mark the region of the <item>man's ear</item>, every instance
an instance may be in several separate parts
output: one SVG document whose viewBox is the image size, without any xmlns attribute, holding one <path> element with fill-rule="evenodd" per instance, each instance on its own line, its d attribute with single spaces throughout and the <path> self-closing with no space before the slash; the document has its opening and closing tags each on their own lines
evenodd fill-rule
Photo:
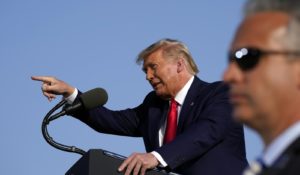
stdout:
<svg viewBox="0 0 300 175">
<path fill-rule="evenodd" d="M 185 68 L 184 60 L 181 56 L 177 61 L 177 71 L 178 73 L 183 71 Z"/>
</svg>

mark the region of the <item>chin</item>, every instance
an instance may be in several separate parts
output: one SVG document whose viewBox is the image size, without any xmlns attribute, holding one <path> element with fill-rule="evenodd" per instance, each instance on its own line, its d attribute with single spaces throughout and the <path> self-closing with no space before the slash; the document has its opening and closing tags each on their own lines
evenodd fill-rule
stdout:
<svg viewBox="0 0 300 175">
<path fill-rule="evenodd" d="M 156 91 L 156 95 L 163 99 L 167 100 L 171 97 L 169 95 L 160 91 L 157 91 L 156 89 L 155 93 Z"/>
<path fill-rule="evenodd" d="M 233 117 L 235 121 L 248 125 L 249 123 L 253 123 L 250 121 L 254 120 L 253 114 L 249 109 L 245 109 L 238 108 L 234 109 Z"/>
</svg>

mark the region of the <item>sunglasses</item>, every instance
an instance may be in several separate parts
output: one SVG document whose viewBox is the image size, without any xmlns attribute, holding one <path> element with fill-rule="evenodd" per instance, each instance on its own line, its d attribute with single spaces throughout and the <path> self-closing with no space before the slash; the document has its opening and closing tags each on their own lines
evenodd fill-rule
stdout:
<svg viewBox="0 0 300 175">
<path fill-rule="evenodd" d="M 262 58 L 267 55 L 285 55 L 296 56 L 300 56 L 300 52 L 284 51 L 265 51 L 257 48 L 249 47 L 250 48 L 244 47 L 246 48 L 242 48 L 229 53 L 228 59 L 229 63 L 232 62 L 236 62 L 239 68 L 243 71 L 248 71 L 256 67 L 258 64 L 261 58 Z"/>
</svg>

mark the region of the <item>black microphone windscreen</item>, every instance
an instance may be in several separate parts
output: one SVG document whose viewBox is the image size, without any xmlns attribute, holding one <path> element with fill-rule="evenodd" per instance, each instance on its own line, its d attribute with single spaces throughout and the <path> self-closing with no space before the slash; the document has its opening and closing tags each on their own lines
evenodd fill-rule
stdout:
<svg viewBox="0 0 300 175">
<path fill-rule="evenodd" d="M 79 97 L 85 109 L 88 110 L 92 109 L 98 106 L 104 105 L 107 102 L 108 98 L 107 92 L 104 89 L 100 88 L 97 88 L 90 90 L 84 93 Z"/>
</svg>

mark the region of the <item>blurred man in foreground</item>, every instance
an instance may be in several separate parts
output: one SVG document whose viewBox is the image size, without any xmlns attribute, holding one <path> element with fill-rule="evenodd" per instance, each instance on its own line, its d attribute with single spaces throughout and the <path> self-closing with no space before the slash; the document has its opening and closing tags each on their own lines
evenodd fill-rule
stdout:
<svg viewBox="0 0 300 175">
<path fill-rule="evenodd" d="M 246 6 L 246 13 L 244 19 L 237 31 L 232 43 L 229 56 L 229 64 L 224 74 L 224 79 L 230 86 L 230 100 L 234 107 L 234 117 L 239 121 L 244 123 L 258 132 L 262 138 L 265 146 L 262 156 L 245 170 L 244 175 L 252 175 L 256 174 L 271 175 L 300 175 L 300 14 L 300 1 L 296 0 L 249 0 Z"/>
</svg>

